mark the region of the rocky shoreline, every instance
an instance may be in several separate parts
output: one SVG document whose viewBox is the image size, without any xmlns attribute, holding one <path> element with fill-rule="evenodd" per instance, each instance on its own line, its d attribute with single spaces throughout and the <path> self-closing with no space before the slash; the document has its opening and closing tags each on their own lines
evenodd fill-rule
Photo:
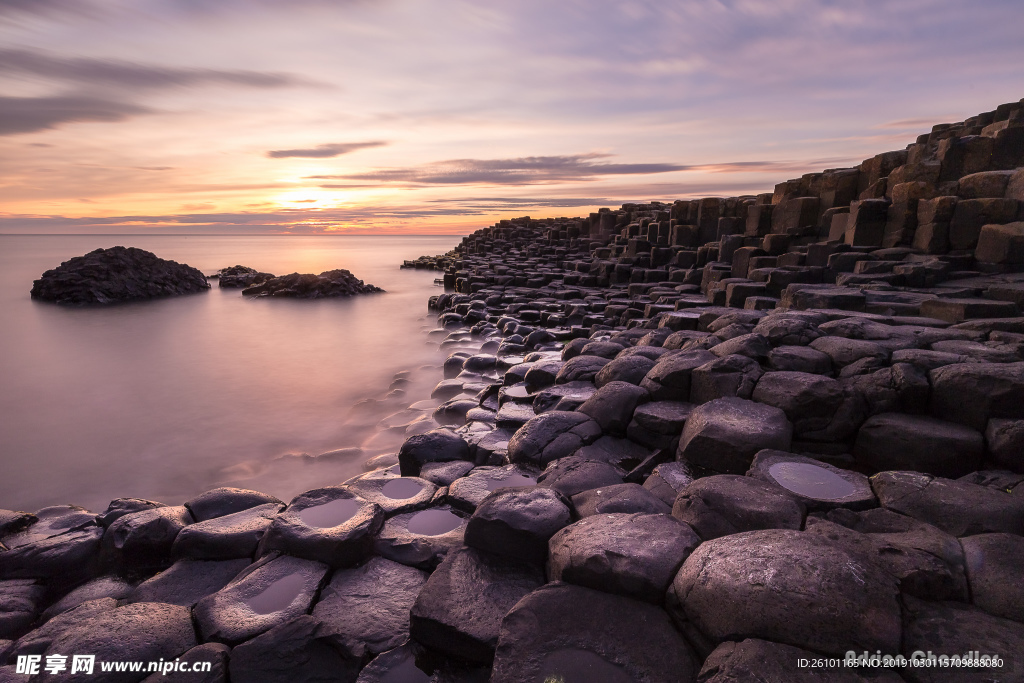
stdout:
<svg viewBox="0 0 1024 683">
<path fill-rule="evenodd" d="M 1024 680 L 1024 265 L 1024 106 L 1015 102 L 957 124 L 941 124 L 904 150 L 779 184 L 771 195 L 626 205 L 575 219 L 515 219 L 475 232 L 449 254 L 406 262 L 405 267 L 441 270 L 446 292 L 429 300 L 441 326 L 430 336 L 451 352 L 433 394 L 432 419 L 394 425 L 408 435 L 397 454 L 376 456 L 358 478 L 305 492 L 288 503 L 255 491 L 217 488 L 178 506 L 121 498 L 99 515 L 69 506 L 0 514 L 0 650 L 0 681 L 46 680 L 16 673 L 19 655 L 97 654 L 97 660 L 212 661 L 208 674 L 66 675 L 58 680 L 305 681 L 949 681 Z M 996 667 L 848 666 L 833 661 L 856 655 L 996 655 Z"/>
</svg>

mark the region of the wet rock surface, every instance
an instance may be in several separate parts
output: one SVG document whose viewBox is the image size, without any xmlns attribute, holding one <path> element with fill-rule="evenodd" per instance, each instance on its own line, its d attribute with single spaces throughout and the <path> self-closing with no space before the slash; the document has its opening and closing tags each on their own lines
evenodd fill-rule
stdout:
<svg viewBox="0 0 1024 683">
<path fill-rule="evenodd" d="M 106 249 L 98 249 L 83 256 L 70 259 L 54 269 L 46 271 L 32 286 L 31 298 L 62 304 L 105 304 L 158 298 L 206 291 L 211 288 L 202 272 L 189 266 L 160 258 L 150 252 L 131 247 L 116 246 Z"/>
<path fill-rule="evenodd" d="M 380 288 L 363 282 L 347 270 L 337 269 L 317 274 L 303 274 L 295 273 L 288 275 L 273 277 L 256 284 L 252 284 L 241 290 L 244 296 L 257 297 L 278 297 L 310 299 L 351 296 L 361 294 L 383 292 Z"/>
<path fill-rule="evenodd" d="M 443 352 L 432 397 L 404 395 L 412 384 L 397 375 L 387 397 L 365 404 L 390 409 L 387 417 L 359 427 L 365 443 L 304 461 L 339 462 L 362 454 L 365 473 L 341 485 L 332 477 L 287 505 L 264 493 L 222 487 L 173 505 L 120 497 L 98 515 L 66 504 L 33 512 L 0 511 L 1 678 L 11 678 L 16 654 L 44 654 L 58 638 L 127 607 L 157 604 L 172 624 L 193 605 L 200 636 L 234 645 L 208 653 L 221 664 L 211 680 L 230 680 L 515 681 L 949 680 L 948 671 L 907 667 L 895 671 L 793 668 L 796 659 L 864 652 L 1020 652 L 1020 539 L 1024 538 L 1024 259 L 1021 255 L 1023 105 L 1014 102 L 960 123 L 938 126 L 904 150 L 877 155 L 852 168 L 808 174 L 756 196 L 634 203 L 576 218 L 505 220 L 467 236 L 448 254 L 406 262 L 406 267 L 437 270 L 443 289 L 428 302 L 438 326 L 425 336 Z M 346 275 L 264 277 L 239 267 L 222 272 L 221 285 L 248 282 L 259 296 L 319 296 L 360 291 Z M 959 680 L 1013 679 L 1013 672 L 958 671 Z"/>
</svg>

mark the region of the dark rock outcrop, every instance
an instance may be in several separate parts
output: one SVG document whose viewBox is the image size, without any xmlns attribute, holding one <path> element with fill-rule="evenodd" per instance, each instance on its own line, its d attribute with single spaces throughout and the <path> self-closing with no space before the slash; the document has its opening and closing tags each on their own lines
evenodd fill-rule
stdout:
<svg viewBox="0 0 1024 683">
<path fill-rule="evenodd" d="M 31 292 L 32 298 L 63 304 L 106 304 L 187 294 L 208 290 L 210 286 L 202 272 L 189 266 L 160 258 L 148 251 L 131 247 L 116 246 L 108 249 L 98 249 L 83 256 L 70 259 L 54 269 L 46 271 L 33 285 Z"/>
<path fill-rule="evenodd" d="M 263 282 L 249 286 L 242 290 L 243 295 L 253 297 L 280 297 L 310 299 L 351 296 L 361 294 L 383 292 L 380 288 L 363 282 L 347 270 L 337 269 L 316 274 L 303 274 L 295 273 L 288 275 L 274 277 Z"/>
</svg>

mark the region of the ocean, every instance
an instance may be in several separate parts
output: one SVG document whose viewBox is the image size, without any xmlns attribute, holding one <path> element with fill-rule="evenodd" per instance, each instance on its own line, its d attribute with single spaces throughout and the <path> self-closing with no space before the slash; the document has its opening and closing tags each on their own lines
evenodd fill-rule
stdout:
<svg viewBox="0 0 1024 683">
<path fill-rule="evenodd" d="M 429 416 L 430 404 L 423 401 L 440 377 L 438 339 L 427 340 L 437 321 L 427 310 L 427 297 L 442 291 L 433 283 L 439 272 L 399 269 L 402 260 L 449 251 L 460 239 L 453 236 L 248 236 L 2 235 L 0 247 L 0 508 L 31 511 L 50 505 L 71 503 L 101 512 L 114 497 L 140 497 L 175 505 L 211 487 L 229 485 L 261 490 L 286 500 L 309 488 L 338 483 L 360 472 L 367 457 L 397 450 L 416 416 Z M 65 307 L 30 299 L 32 281 L 69 258 L 114 245 L 135 246 L 210 273 L 236 263 L 280 275 L 344 268 L 387 293 L 328 300 L 247 299 L 236 289 L 213 288 L 202 294 L 103 307 Z"/>
</svg>

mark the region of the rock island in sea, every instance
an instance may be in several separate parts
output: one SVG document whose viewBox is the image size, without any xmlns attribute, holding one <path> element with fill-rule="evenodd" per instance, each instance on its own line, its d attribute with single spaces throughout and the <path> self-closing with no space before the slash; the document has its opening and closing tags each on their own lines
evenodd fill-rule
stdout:
<svg viewBox="0 0 1024 683">
<path fill-rule="evenodd" d="M 404 264 L 441 270 L 446 292 L 430 299 L 448 357 L 429 431 L 417 426 L 398 452 L 369 460 L 366 474 L 308 491 L 287 502 L 256 491 L 216 488 L 176 506 L 125 497 L 98 514 L 61 504 L 32 513 L 0 512 L 0 675 L 15 681 L 18 656 L 87 652 L 106 659 L 210 661 L 207 681 L 684 681 L 902 681 L 1019 679 L 1024 640 L 1024 155 L 1024 106 L 1012 102 L 959 123 L 938 125 L 903 150 L 881 153 L 855 167 L 808 174 L 761 195 L 625 205 L 580 218 L 506 220 L 470 235 L 450 253 Z M 864 653 L 911 657 L 918 652 L 979 656 L 968 668 L 801 666 Z"/>
</svg>

